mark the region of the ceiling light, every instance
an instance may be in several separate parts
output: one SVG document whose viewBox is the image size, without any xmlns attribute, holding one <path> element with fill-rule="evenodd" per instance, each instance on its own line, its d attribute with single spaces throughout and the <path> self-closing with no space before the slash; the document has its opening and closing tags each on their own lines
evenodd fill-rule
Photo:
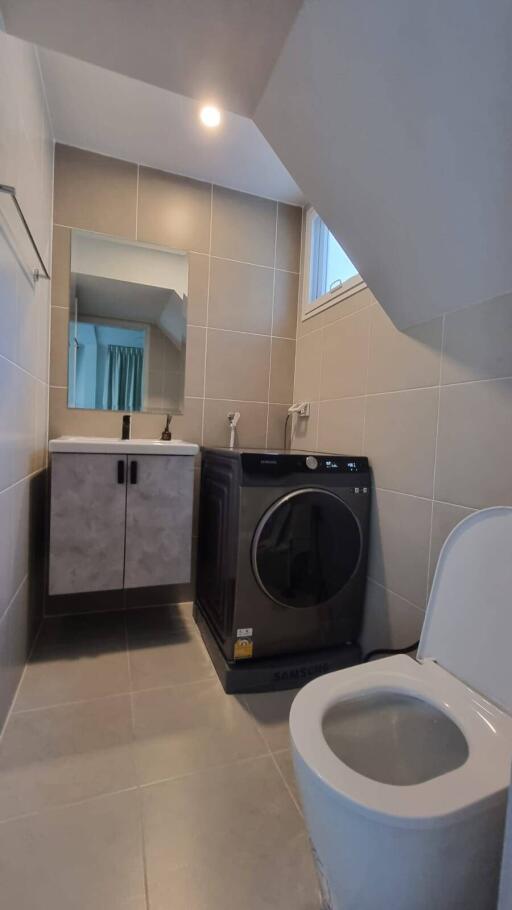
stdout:
<svg viewBox="0 0 512 910">
<path fill-rule="evenodd" d="M 219 109 L 212 105 L 204 105 L 200 111 L 200 119 L 204 125 L 210 128 L 216 127 L 220 124 L 221 118 L 221 114 Z"/>
</svg>

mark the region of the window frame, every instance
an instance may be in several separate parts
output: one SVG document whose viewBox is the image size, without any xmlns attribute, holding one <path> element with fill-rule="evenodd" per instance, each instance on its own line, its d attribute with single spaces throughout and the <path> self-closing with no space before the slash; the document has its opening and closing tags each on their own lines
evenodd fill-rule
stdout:
<svg viewBox="0 0 512 910">
<path fill-rule="evenodd" d="M 311 275 L 312 227 L 314 219 L 319 216 L 314 207 L 310 206 L 306 209 L 304 241 L 304 261 L 301 318 L 304 321 L 323 311 L 366 288 L 367 286 L 360 274 L 351 277 L 341 285 L 317 298 L 313 301 L 309 301 L 309 291 Z"/>
</svg>

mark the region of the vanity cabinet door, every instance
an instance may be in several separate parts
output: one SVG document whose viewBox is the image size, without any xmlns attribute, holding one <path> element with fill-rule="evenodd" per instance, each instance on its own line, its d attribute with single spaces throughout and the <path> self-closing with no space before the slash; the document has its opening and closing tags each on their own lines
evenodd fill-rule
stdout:
<svg viewBox="0 0 512 910">
<path fill-rule="evenodd" d="M 125 455 L 56 453 L 52 455 L 51 472 L 51 505 L 49 595 L 118 589 L 123 588 L 126 492 L 125 476 L 127 459 Z"/>
<path fill-rule="evenodd" d="M 193 495 L 194 458 L 187 456 L 142 455 L 128 457 L 125 568 L 125 587 L 129 588 L 182 583 L 190 580 Z"/>
</svg>

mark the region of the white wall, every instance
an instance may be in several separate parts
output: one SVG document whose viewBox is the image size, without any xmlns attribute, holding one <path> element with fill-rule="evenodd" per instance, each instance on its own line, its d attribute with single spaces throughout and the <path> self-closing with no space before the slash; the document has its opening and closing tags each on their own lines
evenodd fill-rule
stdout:
<svg viewBox="0 0 512 910">
<path fill-rule="evenodd" d="M 43 591 L 45 469 L 47 459 L 48 376 L 50 283 L 42 280 L 34 287 L 21 267 L 16 251 L 7 242 L 0 212 L 0 727 L 10 706 L 41 614 Z M 0 32 L 0 182 L 14 186 L 24 212 L 47 264 L 50 260 L 53 181 L 53 145 L 37 58 L 33 47 Z"/>
<path fill-rule="evenodd" d="M 510 172 L 510 151 L 512 140 L 512 58 L 510 42 L 512 12 L 509 0 L 430 0 L 424 3 L 407 0 L 304 0 L 253 118 L 302 190 L 338 238 L 385 310 L 401 329 L 512 291 L 512 257 L 509 250 L 512 231 L 512 182 Z"/>
<path fill-rule="evenodd" d="M 114 240 L 107 237 L 86 232 L 72 231 L 71 271 L 80 273 L 131 282 L 149 286 L 173 289 L 182 297 L 187 293 L 188 279 L 188 258 L 186 253 L 160 249 L 155 247 Z"/>
</svg>

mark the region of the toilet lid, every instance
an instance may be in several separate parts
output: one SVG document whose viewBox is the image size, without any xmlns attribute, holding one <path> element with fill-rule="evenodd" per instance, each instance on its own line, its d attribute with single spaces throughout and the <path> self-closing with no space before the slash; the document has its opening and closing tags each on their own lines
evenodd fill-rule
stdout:
<svg viewBox="0 0 512 910">
<path fill-rule="evenodd" d="M 418 652 L 418 658 L 431 658 L 455 676 L 511 715 L 512 708 L 512 507 L 496 507 L 473 513 L 461 522 L 449 535 L 440 554 L 427 609 Z"/>
</svg>

